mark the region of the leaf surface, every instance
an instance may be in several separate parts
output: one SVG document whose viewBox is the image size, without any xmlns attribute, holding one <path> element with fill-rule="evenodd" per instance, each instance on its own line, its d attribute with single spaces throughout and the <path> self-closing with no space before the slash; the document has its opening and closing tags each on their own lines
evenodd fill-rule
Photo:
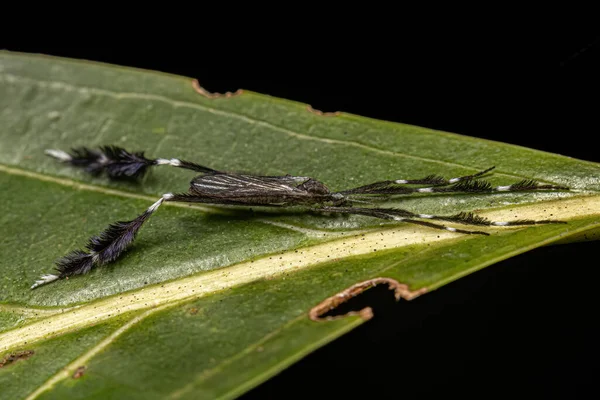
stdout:
<svg viewBox="0 0 600 400">
<path fill-rule="evenodd" d="M 207 96 L 188 78 L 95 63 L 4 52 L 0 54 L 0 178 L 3 237 L 0 246 L 0 360 L 20 351 L 33 351 L 33 356 L 0 368 L 0 398 L 144 398 L 235 398 L 313 350 L 364 322 L 369 312 L 318 322 L 308 317 L 311 308 L 355 284 L 382 277 L 401 284 L 398 295 L 410 300 L 496 262 L 547 244 L 597 239 L 600 228 L 600 165 L 511 145 L 351 115 L 323 116 L 308 110 L 306 105 L 249 92 L 231 96 Z M 90 274 L 30 290 L 30 285 L 42 274 L 51 273 L 55 260 L 83 244 L 113 221 L 132 219 L 166 192 L 186 191 L 193 172 L 164 167 L 152 170 L 140 184 L 109 181 L 66 166 L 44 155 L 44 150 L 113 144 L 154 157 L 187 159 L 216 169 L 274 175 L 289 174 L 315 177 L 335 191 L 383 180 L 420 178 L 432 174 L 454 177 L 497 166 L 489 182 L 501 186 L 527 179 L 572 187 L 570 192 L 429 195 L 421 194 L 392 199 L 383 204 L 421 213 L 447 215 L 469 210 L 497 220 L 559 218 L 569 224 L 487 229 L 492 236 L 470 236 L 365 217 L 316 214 L 295 210 L 233 209 L 210 206 L 167 203 L 142 228 L 133 246 L 113 265 L 94 270 Z"/>
</svg>

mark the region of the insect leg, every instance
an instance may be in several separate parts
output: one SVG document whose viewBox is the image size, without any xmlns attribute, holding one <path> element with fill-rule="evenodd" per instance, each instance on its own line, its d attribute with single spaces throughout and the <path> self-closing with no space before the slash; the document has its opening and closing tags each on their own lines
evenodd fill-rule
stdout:
<svg viewBox="0 0 600 400">
<path fill-rule="evenodd" d="M 464 180 L 450 185 L 415 188 L 400 186 L 393 181 L 385 181 L 359 187 L 339 192 L 344 195 L 362 194 L 366 195 L 389 194 L 434 193 L 486 193 L 509 192 L 543 190 L 569 190 L 569 187 L 555 185 L 541 184 L 533 180 L 523 180 L 511 185 L 501 186 L 492 186 L 488 181 L 483 181 Z"/>
<path fill-rule="evenodd" d="M 353 208 L 355 207 L 323 207 L 314 210 L 314 211 L 343 213 L 361 215 L 377 218 L 405 222 L 425 226 L 437 229 L 466 234 L 476 234 L 489 236 L 489 233 L 478 231 L 465 230 L 446 226 L 416 219 L 418 215 L 405 210 L 395 209 Z"/>
<path fill-rule="evenodd" d="M 468 225 L 489 226 L 523 226 L 532 225 L 555 224 L 566 224 L 566 221 L 554 220 L 538 220 L 524 219 L 508 221 L 492 221 L 484 217 L 479 216 L 469 212 L 461 212 L 457 214 L 449 216 L 442 216 L 423 214 L 414 214 L 415 217 L 423 219 L 427 219 L 440 220 Z"/>
<path fill-rule="evenodd" d="M 378 218 L 400 221 L 423 225 L 454 232 L 474 234 L 472 233 L 488 235 L 486 232 L 478 232 L 466 231 L 441 225 L 434 224 L 430 222 L 419 220 L 437 220 L 457 223 L 465 225 L 482 226 L 520 226 L 537 225 L 558 223 L 563 224 L 567 222 L 556 220 L 533 220 L 525 219 L 509 221 L 492 221 L 486 218 L 470 213 L 463 212 L 453 215 L 447 216 L 443 216 L 415 213 L 405 210 L 399 209 L 367 208 L 345 207 L 322 207 L 321 211 L 329 211 L 341 213 L 356 214 L 370 216 Z"/>
<path fill-rule="evenodd" d="M 163 202 L 172 198 L 173 194 L 167 193 L 136 218 L 128 221 L 119 221 L 110 225 L 100 234 L 89 239 L 85 250 L 77 249 L 68 254 L 57 261 L 56 266 L 57 274 L 52 274 L 44 275 L 31 286 L 32 289 L 59 279 L 66 278 L 75 275 L 87 274 L 92 268 L 105 265 L 117 259 L 134 240 L 139 230 L 143 224 L 159 207 Z"/>
<path fill-rule="evenodd" d="M 456 183 L 475 179 L 494 169 L 496 167 L 491 167 L 471 175 L 468 175 L 447 179 L 441 176 L 435 175 L 429 175 L 425 177 L 417 179 L 401 179 L 381 181 L 351 189 L 339 192 L 343 194 L 366 194 L 377 193 L 382 190 L 391 190 L 396 187 L 396 193 L 413 193 L 415 189 L 398 186 L 410 184 L 421 185 L 444 186 Z"/>
<path fill-rule="evenodd" d="M 430 175 L 423 178 L 417 179 L 399 179 L 387 182 L 392 182 L 396 184 L 422 184 L 439 186 L 440 185 L 447 185 L 477 178 L 495 169 L 495 165 L 491 167 L 471 175 L 468 175 L 447 179 L 443 177 L 434 175 Z"/>
<path fill-rule="evenodd" d="M 105 171 L 110 179 L 129 178 L 135 179 L 142 177 L 151 166 L 169 165 L 175 167 L 192 170 L 197 172 L 208 173 L 214 173 L 219 171 L 191 162 L 174 158 L 169 159 L 159 158 L 153 159 L 145 157 L 144 152 L 130 152 L 120 147 L 114 146 L 103 146 L 98 149 L 92 149 L 85 147 L 73 148 L 71 154 L 61 150 L 49 149 L 45 151 L 46 154 L 62 162 L 67 163 L 73 166 L 83 168 L 88 172 L 94 175 L 98 175 Z"/>
</svg>

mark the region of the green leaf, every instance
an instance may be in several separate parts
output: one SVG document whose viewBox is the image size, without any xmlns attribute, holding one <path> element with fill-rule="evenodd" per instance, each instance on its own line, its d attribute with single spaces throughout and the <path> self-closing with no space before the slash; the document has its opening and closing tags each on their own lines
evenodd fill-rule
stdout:
<svg viewBox="0 0 600 400">
<path fill-rule="evenodd" d="M 598 239 L 600 230 L 600 165 L 506 144 L 346 114 L 331 116 L 310 112 L 306 105 L 245 91 L 235 96 L 210 96 L 188 78 L 107 65 L 49 57 L 4 52 L 0 54 L 0 171 L 2 240 L 0 246 L 0 361 L 12 359 L 0 368 L 0 398 L 200 398 L 234 398 L 331 340 L 365 322 L 369 310 L 334 319 L 312 320 L 311 309 L 358 283 L 356 294 L 375 283 L 390 284 L 405 300 L 424 294 L 496 262 L 547 244 Z M 200 205 L 165 203 L 141 230 L 135 243 L 115 264 L 32 290 L 28 287 L 42 274 L 52 273 L 54 260 L 83 244 L 113 221 L 133 218 L 166 192 L 185 191 L 194 173 L 173 168 L 156 168 L 139 184 L 111 182 L 57 162 L 44 154 L 44 150 L 113 144 L 154 157 L 188 159 L 217 169 L 312 176 L 336 190 L 388 179 L 418 178 L 432 174 L 458 176 L 497 166 L 489 181 L 500 186 L 527 179 L 572 187 L 570 192 L 504 193 L 489 195 L 416 195 L 388 201 L 384 206 L 399 206 L 414 212 L 445 215 L 469 210 L 497 220 L 556 218 L 569 224 L 489 228 L 490 236 L 471 236 L 366 217 L 307 214 L 298 211 L 239 210 Z M 34 352 L 20 359 L 20 351 Z"/>
</svg>

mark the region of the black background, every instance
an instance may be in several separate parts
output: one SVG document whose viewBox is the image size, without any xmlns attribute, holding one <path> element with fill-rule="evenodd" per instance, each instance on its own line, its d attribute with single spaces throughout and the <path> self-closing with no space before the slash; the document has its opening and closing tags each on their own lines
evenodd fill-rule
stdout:
<svg viewBox="0 0 600 400">
<path fill-rule="evenodd" d="M 9 50 L 35 52 L 158 70 L 198 78 L 205 89 L 220 93 L 241 88 L 307 103 L 322 111 L 342 111 L 526 146 L 585 160 L 600 162 L 598 107 L 600 35 L 593 30 L 565 28 L 548 33 L 524 34 L 443 33 L 432 37 L 366 37 L 361 44 L 346 45 L 343 39 L 320 41 L 309 38 L 296 45 L 280 45 L 272 39 L 232 48 L 226 46 L 213 53 L 200 44 L 179 49 L 170 45 L 105 47 L 101 48 L 4 45 Z M 372 289 L 354 302 L 354 306 L 372 305 L 376 315 L 371 321 L 315 352 L 244 395 L 244 399 L 295 397 L 356 397 L 453 396 L 485 398 L 505 396 L 523 396 L 576 398 L 595 391 L 598 353 L 596 320 L 598 303 L 596 292 L 598 277 L 598 243 L 583 243 L 539 249 L 492 266 L 411 302 L 396 302 L 385 288 Z"/>
</svg>

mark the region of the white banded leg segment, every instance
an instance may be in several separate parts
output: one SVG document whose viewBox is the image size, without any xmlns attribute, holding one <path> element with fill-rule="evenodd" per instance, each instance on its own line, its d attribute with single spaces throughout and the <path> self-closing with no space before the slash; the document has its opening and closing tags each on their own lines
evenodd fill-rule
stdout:
<svg viewBox="0 0 600 400">
<path fill-rule="evenodd" d="M 166 200 L 169 200 L 173 198 L 175 196 L 171 193 L 165 193 L 167 194 L 163 194 L 162 197 L 149 207 L 147 210 L 148 213 L 152 213 L 156 211 L 161 204 Z"/>
<path fill-rule="evenodd" d="M 490 225 L 499 226 L 507 226 L 511 224 L 509 222 L 499 221 L 494 221 L 490 223 L 492 224 Z"/>
<path fill-rule="evenodd" d="M 453 178 L 447 180 L 441 177 L 430 177 L 419 179 L 410 180 L 408 179 L 402 179 L 394 180 L 394 183 L 399 184 L 427 184 L 446 185 L 472 179 L 480 176 L 494 169 L 496 167 L 491 167 L 471 175 L 467 175 Z"/>
<path fill-rule="evenodd" d="M 566 224 L 566 221 L 554 220 L 517 220 L 513 221 L 494 221 L 489 224 L 495 226 L 526 226 L 534 225 L 557 224 Z"/>
<path fill-rule="evenodd" d="M 215 170 L 195 163 L 175 158 L 168 159 L 162 158 L 158 158 L 153 161 L 154 165 L 169 165 L 175 167 L 192 170 L 194 171 L 206 173 L 209 172 L 219 172 Z"/>
<path fill-rule="evenodd" d="M 59 277 L 58 275 L 48 274 L 40 277 L 40 279 L 35 281 L 35 283 L 29 288 L 33 289 L 40 286 L 54 281 L 60 278 Z"/>
<path fill-rule="evenodd" d="M 429 222 L 421 221 L 404 217 L 394 216 L 391 218 L 396 221 L 410 223 L 424 226 L 435 229 L 444 230 L 455 233 L 468 234 L 475 234 L 488 236 L 489 234 L 485 232 L 477 231 L 472 231 L 454 228 L 445 226 L 446 225 L 437 224 Z"/>
<path fill-rule="evenodd" d="M 72 160 L 72 156 L 65 152 L 61 150 L 50 149 L 46 149 L 44 153 L 63 162 L 68 162 Z"/>
<path fill-rule="evenodd" d="M 161 197 L 160 199 L 150 206 L 147 210 L 147 212 L 152 213 L 161 205 L 164 200 L 165 199 Z"/>
<path fill-rule="evenodd" d="M 499 186 L 492 188 L 493 191 L 500 192 L 520 191 L 537 190 L 545 189 L 558 190 L 570 190 L 568 187 L 551 184 L 545 184 L 537 182 L 533 180 L 525 180 L 509 185 Z"/>
<path fill-rule="evenodd" d="M 182 164 L 180 160 L 175 158 L 169 159 L 159 158 L 155 160 L 156 165 L 168 165 L 176 167 L 180 167 Z"/>
</svg>

